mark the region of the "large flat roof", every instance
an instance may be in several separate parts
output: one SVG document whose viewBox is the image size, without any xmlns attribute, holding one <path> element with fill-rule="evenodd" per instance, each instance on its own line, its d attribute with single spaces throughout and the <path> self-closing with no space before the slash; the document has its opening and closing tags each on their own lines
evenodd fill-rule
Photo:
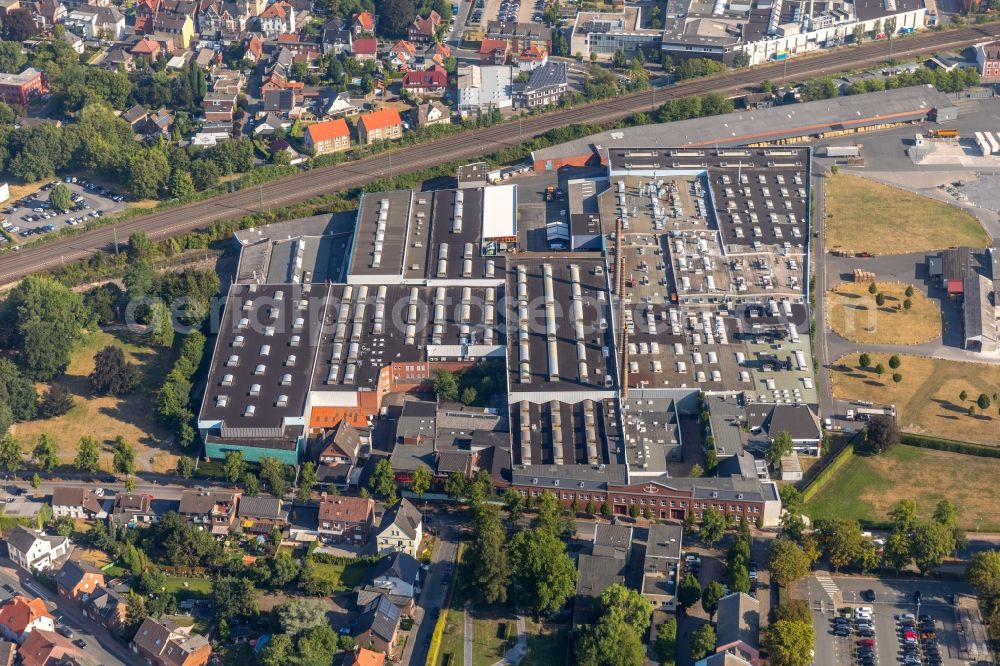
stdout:
<svg viewBox="0 0 1000 666">
<path fill-rule="evenodd" d="M 953 101 L 929 85 L 903 88 L 874 93 L 739 112 L 704 118 L 610 130 L 533 152 L 532 157 L 537 169 L 544 167 L 546 161 L 599 154 L 603 159 L 608 148 L 642 145 L 652 148 L 674 146 L 734 146 L 816 135 L 835 130 L 875 124 L 879 122 L 894 122 L 920 119 L 933 109 L 954 107 Z"/>
<path fill-rule="evenodd" d="M 348 282 L 358 283 L 381 279 L 388 280 L 394 277 L 398 283 L 402 275 L 408 224 L 413 193 L 408 190 L 396 191 L 363 195 L 358 209 L 356 226 L 352 248 Z"/>
<path fill-rule="evenodd" d="M 516 213 L 517 209 L 517 186 L 513 184 L 486 187 L 483 191 L 482 222 L 482 237 L 486 239 L 508 237 L 517 235 Z"/>
</svg>

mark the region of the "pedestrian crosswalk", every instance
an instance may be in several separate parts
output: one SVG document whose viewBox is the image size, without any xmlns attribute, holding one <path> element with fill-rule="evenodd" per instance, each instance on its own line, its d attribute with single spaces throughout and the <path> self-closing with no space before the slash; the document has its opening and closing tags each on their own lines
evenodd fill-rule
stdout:
<svg viewBox="0 0 1000 666">
<path fill-rule="evenodd" d="M 829 575 L 828 573 L 822 572 L 817 572 L 815 577 L 817 581 L 830 598 L 832 600 L 837 600 L 840 591 L 838 587 Z"/>
</svg>

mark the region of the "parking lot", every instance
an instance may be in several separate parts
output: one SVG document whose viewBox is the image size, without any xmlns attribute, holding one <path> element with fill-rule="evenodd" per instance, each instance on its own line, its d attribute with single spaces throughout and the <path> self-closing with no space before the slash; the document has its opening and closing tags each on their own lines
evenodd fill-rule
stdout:
<svg viewBox="0 0 1000 666">
<path fill-rule="evenodd" d="M 956 611 L 951 602 L 955 595 L 971 592 L 965 583 L 934 580 L 882 580 L 869 578 L 829 577 L 809 578 L 808 587 L 816 634 L 815 666 L 956 666 L 967 661 L 960 652 L 960 626 L 956 624 Z M 837 621 L 835 610 L 851 609 L 839 614 L 850 619 Z M 857 618 L 857 608 L 872 610 Z"/>
<path fill-rule="evenodd" d="M 473 25 L 481 25 L 484 29 L 490 21 L 497 20 L 510 23 L 543 23 L 542 13 L 545 7 L 545 0 L 475 0 L 469 16 L 469 23 Z"/>
<path fill-rule="evenodd" d="M 32 236 L 57 231 L 68 226 L 78 226 L 109 213 L 121 211 L 125 206 L 123 196 L 83 179 L 70 178 L 59 181 L 54 180 L 35 193 L 15 201 L 7 202 L 2 211 L 3 229 L 16 238 L 26 239 Z M 66 212 L 53 208 L 49 200 L 49 194 L 57 182 L 63 182 L 70 191 L 73 198 L 74 207 Z"/>
</svg>

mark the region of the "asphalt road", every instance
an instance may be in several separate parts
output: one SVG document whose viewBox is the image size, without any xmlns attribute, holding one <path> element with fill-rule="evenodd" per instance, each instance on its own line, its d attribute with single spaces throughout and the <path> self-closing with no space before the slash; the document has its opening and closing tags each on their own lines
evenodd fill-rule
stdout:
<svg viewBox="0 0 1000 666">
<path fill-rule="evenodd" d="M 307 171 L 281 180 L 86 232 L 78 236 L 8 254 L 0 260 L 0 285 L 14 282 L 29 274 L 48 269 L 111 247 L 116 237 L 126 239 L 132 231 L 142 230 L 155 240 L 201 228 L 214 222 L 266 209 L 284 206 L 329 192 L 362 186 L 378 178 L 415 171 L 441 163 L 442 154 L 455 161 L 478 158 L 550 130 L 572 124 L 609 122 L 651 107 L 672 98 L 711 92 L 735 93 L 766 80 L 811 78 L 877 63 L 887 58 L 891 49 L 887 40 L 851 47 L 732 72 L 720 77 L 683 82 L 658 91 L 638 93 L 580 107 L 527 118 L 523 123 L 513 123 L 458 133 L 431 143 L 412 146 L 341 165 Z M 893 56 L 901 60 L 925 52 L 961 47 L 1000 36 L 1000 26 L 989 25 L 925 34 L 893 41 Z"/>
</svg>

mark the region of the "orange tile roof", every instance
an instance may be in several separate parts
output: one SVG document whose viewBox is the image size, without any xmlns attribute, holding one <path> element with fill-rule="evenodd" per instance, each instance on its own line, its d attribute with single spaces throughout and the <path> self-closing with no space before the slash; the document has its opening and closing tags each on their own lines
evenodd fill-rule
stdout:
<svg viewBox="0 0 1000 666">
<path fill-rule="evenodd" d="M 372 30 L 374 25 L 374 16 L 371 12 L 362 12 L 356 15 L 356 19 L 363 29 L 368 30 Z"/>
<path fill-rule="evenodd" d="M 385 662 L 385 654 L 380 652 L 375 652 L 361 647 L 353 656 L 353 661 L 348 661 L 349 666 L 382 666 Z"/>
<path fill-rule="evenodd" d="M 134 45 L 131 50 L 132 53 L 153 54 L 159 52 L 160 48 L 159 44 L 154 40 L 147 37 L 144 37 Z"/>
<path fill-rule="evenodd" d="M 287 14 L 286 9 L 290 6 L 285 2 L 280 1 L 270 4 L 260 15 L 261 18 L 273 17 L 286 18 Z"/>
<path fill-rule="evenodd" d="M 499 49 L 508 49 L 508 41 L 499 39 L 484 38 L 482 41 L 479 53 L 482 54 L 486 54 L 491 53 Z"/>
<path fill-rule="evenodd" d="M 21 658 L 21 666 L 44 666 L 53 663 L 66 655 L 68 642 L 63 641 L 61 637 L 53 632 L 35 630 L 30 632 L 25 640 L 18 648 L 18 654 Z"/>
<path fill-rule="evenodd" d="M 317 143 L 345 136 L 349 136 L 350 132 L 345 119 L 339 118 L 334 120 L 316 123 L 309 126 L 305 129 L 313 143 Z"/>
<path fill-rule="evenodd" d="M 333 407 L 313 407 L 310 416 L 309 428 L 331 428 L 342 420 L 346 420 L 349 425 L 359 428 L 368 428 L 367 415 L 363 409 L 357 408 Z"/>
<path fill-rule="evenodd" d="M 374 501 L 370 499 L 346 496 L 342 497 L 338 496 L 327 499 L 320 503 L 318 515 L 321 520 L 341 520 L 347 522 L 360 522 L 368 520 L 374 513 Z"/>
<path fill-rule="evenodd" d="M 398 111 L 394 108 L 388 108 L 369 113 L 361 116 L 360 122 L 364 124 L 366 131 L 371 131 L 377 129 L 382 129 L 396 125 L 400 125 L 402 121 Z"/>
<path fill-rule="evenodd" d="M 40 598 L 29 600 L 21 596 L 14 596 L 5 602 L 0 608 L 0 624 L 6 627 L 16 634 L 21 634 L 31 624 L 41 617 L 53 617 L 48 611 Z"/>
</svg>

